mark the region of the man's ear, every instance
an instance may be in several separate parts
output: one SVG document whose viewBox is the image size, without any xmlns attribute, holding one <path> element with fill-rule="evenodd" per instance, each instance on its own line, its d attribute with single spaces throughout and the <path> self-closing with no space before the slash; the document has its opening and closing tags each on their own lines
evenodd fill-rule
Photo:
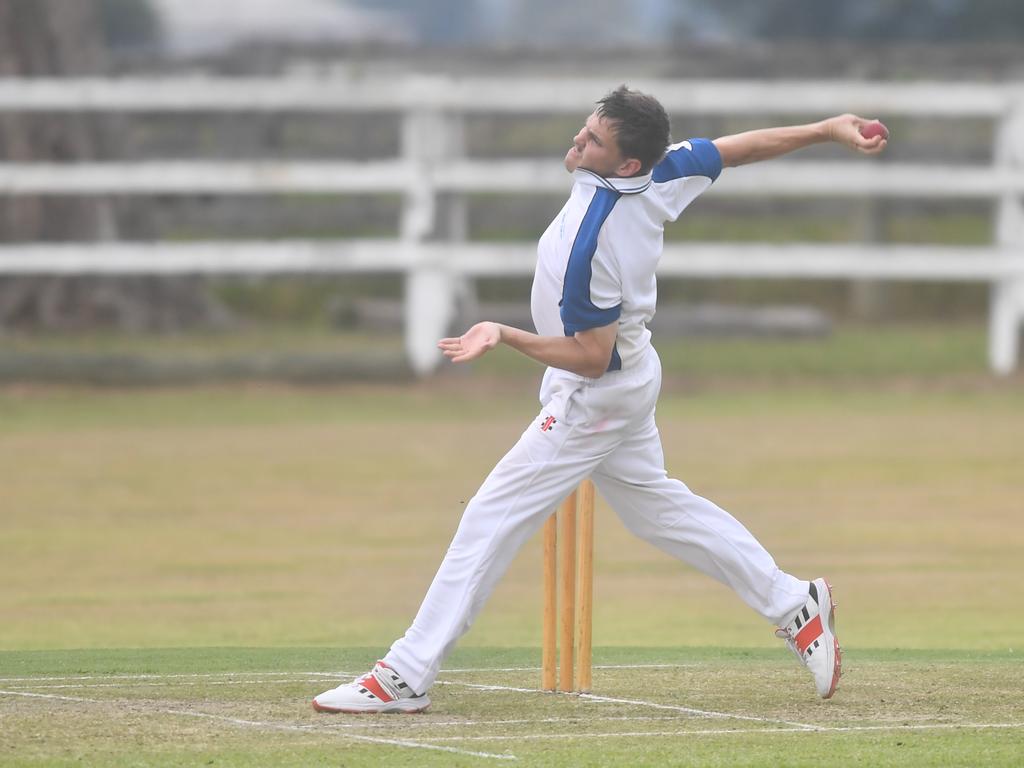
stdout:
<svg viewBox="0 0 1024 768">
<path fill-rule="evenodd" d="M 627 178 L 638 174 L 643 164 L 637 158 L 629 158 L 620 165 L 617 170 L 617 176 Z"/>
</svg>

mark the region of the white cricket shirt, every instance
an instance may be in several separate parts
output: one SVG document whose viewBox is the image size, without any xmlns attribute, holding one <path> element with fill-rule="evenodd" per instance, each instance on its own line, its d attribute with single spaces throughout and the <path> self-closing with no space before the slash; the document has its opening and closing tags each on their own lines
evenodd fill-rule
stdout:
<svg viewBox="0 0 1024 768">
<path fill-rule="evenodd" d="M 619 321 L 618 332 L 608 371 L 628 368 L 640 358 L 651 340 L 647 324 L 655 314 L 657 293 L 655 271 L 662 253 L 664 224 L 673 220 L 718 177 L 722 169 L 721 156 L 711 140 L 692 139 L 671 145 L 664 159 L 644 176 L 625 178 L 604 178 L 586 169 L 576 169 L 570 198 L 540 238 L 538 246 L 538 260 L 531 296 L 531 312 L 538 334 L 547 336 L 566 335 Z"/>
</svg>

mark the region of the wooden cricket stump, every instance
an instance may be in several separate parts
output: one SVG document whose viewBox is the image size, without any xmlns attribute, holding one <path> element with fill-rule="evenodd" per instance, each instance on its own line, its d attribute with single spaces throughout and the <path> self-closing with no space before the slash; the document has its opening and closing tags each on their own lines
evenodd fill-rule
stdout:
<svg viewBox="0 0 1024 768">
<path fill-rule="evenodd" d="M 591 686 L 594 505 L 594 487 L 592 481 L 586 480 L 564 500 L 558 512 L 547 520 L 544 527 L 543 565 L 542 690 L 590 692 Z"/>
</svg>

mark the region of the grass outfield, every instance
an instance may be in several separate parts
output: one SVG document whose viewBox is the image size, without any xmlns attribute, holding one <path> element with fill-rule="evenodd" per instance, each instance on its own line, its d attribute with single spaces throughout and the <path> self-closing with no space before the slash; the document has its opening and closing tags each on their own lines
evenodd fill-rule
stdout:
<svg viewBox="0 0 1024 768">
<path fill-rule="evenodd" d="M 792 573 L 829 576 L 836 588 L 847 673 L 834 700 L 824 703 L 766 626 L 725 589 L 630 537 L 608 508 L 598 503 L 595 596 L 595 695 L 627 703 L 472 686 L 535 689 L 539 675 L 540 541 L 526 546 L 443 674 L 431 714 L 414 718 L 355 719 L 313 716 L 307 700 L 342 674 L 363 672 L 409 621 L 457 524 L 462 504 L 535 412 L 534 381 L 470 376 L 408 386 L 301 389 L 254 387 L 135 391 L 19 388 L 0 389 L 0 584 L 0 764 L 208 764 L 477 765 L 514 755 L 524 765 L 820 765 L 1017 765 L 1024 746 L 1023 686 L 1024 528 L 1019 524 L 1024 473 L 1024 390 L 973 376 L 945 384 L 917 379 L 862 389 L 835 382 L 697 390 L 669 381 L 658 409 L 669 470 L 738 515 Z"/>
</svg>

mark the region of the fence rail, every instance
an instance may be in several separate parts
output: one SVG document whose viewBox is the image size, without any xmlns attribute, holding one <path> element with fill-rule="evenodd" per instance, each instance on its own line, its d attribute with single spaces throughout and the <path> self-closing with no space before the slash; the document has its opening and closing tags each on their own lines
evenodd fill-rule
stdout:
<svg viewBox="0 0 1024 768">
<path fill-rule="evenodd" d="M 45 194 L 150 195 L 309 193 L 370 194 L 407 192 L 411 180 L 431 186 L 436 192 L 487 193 L 566 192 L 572 182 L 556 159 L 537 159 L 482 161 L 453 161 L 442 167 L 422 169 L 403 161 L 357 162 L 167 162 L 44 164 L 0 164 L 0 193 L 11 195 Z M 728 181 L 712 186 L 707 194 L 718 196 L 877 197 L 947 199 L 989 199 L 1001 194 L 1024 195 L 1024 171 L 984 166 L 903 164 L 897 165 L 865 165 L 848 162 L 782 162 L 748 166 L 737 172 L 726 171 Z"/>
<path fill-rule="evenodd" d="M 609 80 L 586 78 L 489 78 L 403 75 L 394 78 L 337 74 L 328 77 L 279 79 L 187 77 L 183 78 L 57 79 L 0 79 L 0 111 L 199 112 L 269 111 L 354 112 L 433 110 L 463 113 L 575 113 L 592 109 L 596 98 L 608 90 Z M 1024 97 L 1024 85 L 932 82 L 899 83 L 854 81 L 743 81 L 624 78 L 632 86 L 655 94 L 670 112 L 697 114 L 791 114 L 846 111 L 949 117 L 1000 117 L 1017 106 Z"/>
<path fill-rule="evenodd" d="M 536 261 L 535 247 L 525 244 L 487 243 L 430 243 L 412 246 L 391 240 L 375 239 L 332 241 L 302 239 L 274 241 L 228 241 L 192 243 L 132 242 L 90 244 L 86 249 L 79 243 L 10 245 L 0 249 L 0 274 L 36 275 L 41 274 L 263 274 L 400 272 L 416 268 L 442 269 L 457 277 L 497 277 L 530 276 Z M 1024 278 L 1024 262 L 1014 250 L 983 247 L 926 246 L 878 244 L 867 250 L 861 245 L 773 245 L 738 243 L 667 244 L 658 271 L 661 276 L 702 278 L 871 279 L 944 282 L 972 282 Z"/>
<path fill-rule="evenodd" d="M 403 121 L 400 155 L 392 160 L 365 162 L 185 162 L 0 164 L 0 195 L 159 195 L 300 193 L 397 194 L 404 199 L 399 236 L 391 240 L 164 243 L 94 243 L 8 245 L 0 247 L 0 274 L 160 273 L 247 273 L 396 271 L 406 275 L 406 346 L 413 369 L 426 374 L 440 362 L 434 342 L 450 322 L 461 280 L 483 275 L 528 275 L 534 264 L 533 244 L 466 243 L 464 195 L 482 192 L 565 192 L 570 182 L 556 159 L 467 159 L 463 138 L 465 116 L 478 113 L 585 114 L 610 83 L 591 79 L 540 80 L 523 78 L 359 77 L 341 74 L 319 79 L 0 79 L 0 112 L 59 113 L 63 112 L 196 113 L 214 112 L 399 113 Z M 998 205 L 992 247 L 902 246 L 876 243 L 764 245 L 731 243 L 692 243 L 667 247 L 658 273 L 685 277 L 864 278 L 895 280 L 980 281 L 991 285 L 989 357 L 992 370 L 1005 374 L 1016 368 L 1024 310 L 1024 84 L 941 83 L 689 81 L 637 79 L 630 84 L 656 94 L 673 114 L 751 115 L 820 115 L 849 110 L 871 115 L 991 119 L 996 127 L 992 165 L 894 164 L 851 158 L 844 162 L 779 161 L 725 172 L 709 194 L 720 196 L 848 197 L 992 200 Z M 454 215 L 442 227 L 436 205 L 439 193 L 455 196 Z"/>
</svg>

